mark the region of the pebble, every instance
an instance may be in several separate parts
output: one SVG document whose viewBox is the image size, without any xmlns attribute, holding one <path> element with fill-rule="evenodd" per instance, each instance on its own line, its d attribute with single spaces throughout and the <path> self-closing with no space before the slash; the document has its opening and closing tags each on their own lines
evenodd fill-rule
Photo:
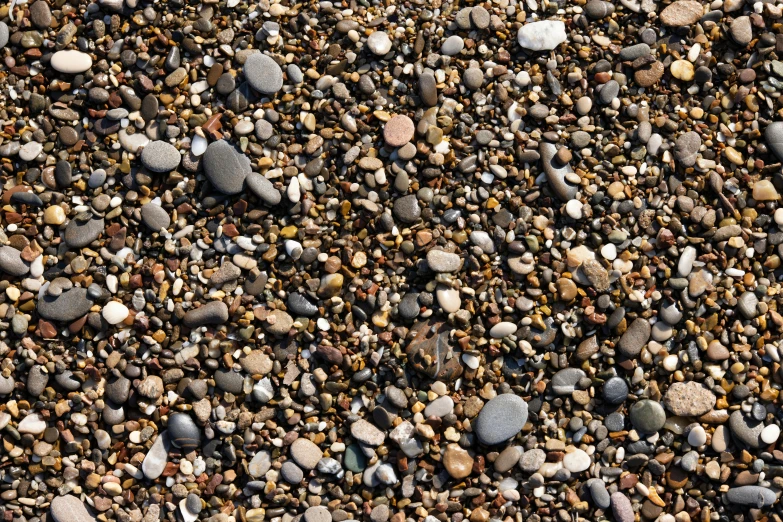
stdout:
<svg viewBox="0 0 783 522">
<path fill-rule="evenodd" d="M 168 172 L 176 169 L 180 165 L 181 156 L 179 152 L 174 146 L 167 142 L 158 140 L 151 142 L 144 147 L 141 154 L 141 160 L 145 167 L 154 172 Z"/>
<path fill-rule="evenodd" d="M 283 86 L 283 74 L 282 70 L 275 60 L 265 54 L 259 53 L 254 53 L 249 56 L 245 62 L 243 68 L 244 75 L 251 87 L 260 93 L 269 95 L 274 94 L 281 90 Z"/>
<path fill-rule="evenodd" d="M 654 433 L 663 428 L 666 421 L 666 415 L 663 407 L 660 403 L 647 399 L 643 399 L 633 404 L 629 411 L 630 420 L 635 429 L 643 433 Z"/>
<path fill-rule="evenodd" d="M 51 515 L 55 522 L 93 522 L 97 519 L 90 514 L 86 507 L 84 502 L 74 495 L 67 494 L 53 498 L 50 505 L 50 509 Z"/>
<path fill-rule="evenodd" d="M 251 172 L 250 160 L 227 141 L 219 140 L 209 144 L 202 160 L 203 167 L 208 180 L 220 192 L 227 195 L 236 194 L 243 190 L 245 180 Z"/>
<path fill-rule="evenodd" d="M 565 24 L 561 21 L 547 20 L 528 23 L 523 25 L 519 29 L 517 37 L 519 45 L 525 49 L 533 51 L 541 51 L 552 50 L 568 39 L 565 29 Z"/>
<path fill-rule="evenodd" d="M 473 427 L 477 437 L 485 445 L 496 445 L 509 439 L 519 433 L 527 421 L 528 413 L 528 405 L 523 399 L 516 395 L 508 394 L 502 394 L 492 399 L 484 405 Z"/>
<path fill-rule="evenodd" d="M 93 61 L 90 55 L 81 51 L 71 50 L 61 50 L 54 53 L 51 58 L 50 63 L 53 69 L 60 73 L 67 74 L 75 74 L 82 73 L 89 70 L 93 66 Z"/>
</svg>

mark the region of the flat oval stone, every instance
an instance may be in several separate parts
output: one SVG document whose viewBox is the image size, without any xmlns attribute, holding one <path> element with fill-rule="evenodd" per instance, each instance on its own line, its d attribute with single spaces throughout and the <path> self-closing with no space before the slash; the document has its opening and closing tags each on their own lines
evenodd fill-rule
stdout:
<svg viewBox="0 0 783 522">
<path fill-rule="evenodd" d="M 259 53 L 254 53 L 249 56 L 244 65 L 243 70 L 245 77 L 252 88 L 263 94 L 274 94 L 281 90 L 283 86 L 283 74 L 282 70 L 275 60 L 265 54 Z"/>
<path fill-rule="evenodd" d="M 29 273 L 30 269 L 29 265 L 22 259 L 20 251 L 10 246 L 2 246 L 0 249 L 0 270 L 11 276 L 17 277 L 26 275 Z"/>
<path fill-rule="evenodd" d="M 225 323 L 229 318 L 228 307 L 221 301 L 212 301 L 203 305 L 196 309 L 192 309 L 187 312 L 183 319 L 183 323 L 190 328 L 196 328 L 207 325 L 215 325 Z"/>
<path fill-rule="evenodd" d="M 783 160 L 783 122 L 774 122 L 767 126 L 764 134 L 766 142 L 770 150 L 777 156 L 779 160 Z"/>
<path fill-rule="evenodd" d="M 731 430 L 731 435 L 734 440 L 742 443 L 746 446 L 754 449 L 761 447 L 760 436 L 764 428 L 763 422 L 754 419 L 742 413 L 742 411 L 738 410 L 733 412 L 729 418 L 729 426 Z"/>
<path fill-rule="evenodd" d="M 490 329 L 489 333 L 490 337 L 495 338 L 502 338 L 507 337 L 512 334 L 516 332 L 518 328 L 516 324 L 512 322 L 500 322 L 495 325 Z"/>
<path fill-rule="evenodd" d="M 46 319 L 54 321 L 71 322 L 87 314 L 94 303 L 88 298 L 87 289 L 81 288 L 73 288 L 57 296 L 44 295 L 38 302 L 37 310 L 40 315 Z"/>
<path fill-rule="evenodd" d="M 145 477 L 149 480 L 154 480 L 161 476 L 166 466 L 168 459 L 168 454 L 171 444 L 167 430 L 160 433 L 145 457 L 141 467 Z"/>
<path fill-rule="evenodd" d="M 645 399 L 637 402 L 630 408 L 630 419 L 633 426 L 639 431 L 643 433 L 655 433 L 663 427 L 666 421 L 666 415 L 663 406 L 659 403 L 655 401 Z"/>
<path fill-rule="evenodd" d="M 752 485 L 747 485 L 738 487 L 730 488 L 727 493 L 727 499 L 732 503 L 751 506 L 760 509 L 773 504 L 777 498 L 775 493 L 771 490 L 764 487 Z"/>
<path fill-rule="evenodd" d="M 503 394 L 497 396 L 484 405 L 473 425 L 473 429 L 481 443 L 488 445 L 493 445 L 501 443 L 517 435 L 522 429 L 528 419 L 528 404 L 520 397 L 513 394 Z"/>
<path fill-rule="evenodd" d="M 167 428 L 172 444 L 176 447 L 181 448 L 187 452 L 191 451 L 199 447 L 201 442 L 201 434 L 199 429 L 189 414 L 185 413 L 175 413 L 169 417 Z"/>
<path fill-rule="evenodd" d="M 76 50 L 62 50 L 54 53 L 49 64 L 58 72 L 66 74 L 76 74 L 84 72 L 88 70 L 92 67 L 93 61 L 90 55 Z"/>
<path fill-rule="evenodd" d="M 72 495 L 55 496 L 50 505 L 50 513 L 55 522 L 95 522 L 96 519 L 89 513 L 86 507 L 87 503 Z"/>
<path fill-rule="evenodd" d="M 141 155 L 141 160 L 145 167 L 154 172 L 169 172 L 176 169 L 179 165 L 181 160 L 181 154 L 173 145 L 165 141 L 158 140 L 150 143 L 143 148 Z"/>
<path fill-rule="evenodd" d="M 141 215 L 143 223 L 152 230 L 158 232 L 167 229 L 170 225 L 171 219 L 168 213 L 158 204 L 151 202 L 141 206 Z"/>
<path fill-rule="evenodd" d="M 260 199 L 271 206 L 277 205 L 281 201 L 282 197 L 280 191 L 275 188 L 271 181 L 262 175 L 251 171 L 246 178 L 247 187 Z"/>
<path fill-rule="evenodd" d="M 66 244 L 72 248 L 81 248 L 87 246 L 99 237 L 104 230 L 104 219 L 96 217 L 89 213 L 83 213 L 72 219 L 66 227 L 64 237 Z"/>
<path fill-rule="evenodd" d="M 218 140 L 209 145 L 203 157 L 202 163 L 207 178 L 214 187 L 223 194 L 231 195 L 240 193 L 243 189 L 245 179 L 251 174 L 251 167 L 249 158 L 225 140 Z"/>
</svg>

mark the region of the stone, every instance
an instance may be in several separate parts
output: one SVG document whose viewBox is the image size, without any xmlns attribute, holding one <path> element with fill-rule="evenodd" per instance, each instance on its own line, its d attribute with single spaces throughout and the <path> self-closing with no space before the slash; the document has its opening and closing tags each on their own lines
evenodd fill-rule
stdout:
<svg viewBox="0 0 783 522">
<path fill-rule="evenodd" d="M 462 266 L 462 259 L 456 254 L 436 249 L 432 249 L 427 252 L 426 258 L 429 267 L 433 272 L 444 273 L 451 273 L 458 272 Z"/>
<path fill-rule="evenodd" d="M 323 452 L 319 447 L 309 440 L 304 438 L 298 438 L 290 445 L 290 450 L 291 458 L 301 467 L 308 470 L 314 469 L 323 456 Z"/>
<path fill-rule="evenodd" d="M 455 479 L 460 479 L 465 478 L 471 474 L 474 462 L 474 460 L 467 451 L 457 444 L 452 443 L 447 445 L 443 457 L 443 463 L 444 467 L 450 476 Z"/>
<path fill-rule="evenodd" d="M 168 418 L 167 430 L 172 444 L 186 452 L 188 452 L 200 447 L 201 441 L 201 434 L 199 429 L 189 414 L 185 413 L 175 413 Z"/>
<path fill-rule="evenodd" d="M 58 72 L 65 74 L 76 74 L 84 72 L 88 70 L 92 67 L 93 61 L 89 54 L 74 50 L 62 50 L 54 53 L 51 58 L 50 65 Z"/>
<path fill-rule="evenodd" d="M 57 496 L 51 501 L 50 508 L 50 512 L 54 522 L 95 522 L 96 518 L 87 510 L 87 503 L 81 500 L 76 496 L 68 494 L 68 495 Z M 39 3 L 43 0 L 39 0 Z"/>
<path fill-rule="evenodd" d="M 197 308 L 189 310 L 185 315 L 183 319 L 183 324 L 189 328 L 197 328 L 208 325 L 224 324 L 229 318 L 228 307 L 221 301 L 211 301 Z"/>
<path fill-rule="evenodd" d="M 281 467 L 280 472 L 283 479 L 290 484 L 299 484 L 303 480 L 304 476 L 303 470 L 292 461 L 285 461 Z"/>
<path fill-rule="evenodd" d="M 674 27 L 681 27 L 695 24 L 702 16 L 703 12 L 703 8 L 700 2 L 693 0 L 678 0 L 669 5 L 660 13 L 659 18 L 663 24 Z"/>
<path fill-rule="evenodd" d="M 152 202 L 142 205 L 141 210 L 141 215 L 142 221 L 147 227 L 156 232 L 168 229 L 171 223 L 171 219 L 168 213 L 160 205 Z"/>
<path fill-rule="evenodd" d="M 142 149 L 141 160 L 144 166 L 151 171 L 160 173 L 167 172 L 177 169 L 181 160 L 181 154 L 173 145 L 165 141 L 157 140 L 149 143 Z"/>
<path fill-rule="evenodd" d="M 636 318 L 630 325 L 621 337 L 617 345 L 620 353 L 629 358 L 635 358 L 640 354 L 642 349 L 647 343 L 651 334 L 651 325 L 646 319 L 640 318 Z"/>
<path fill-rule="evenodd" d="M 779 160 L 783 161 L 783 121 L 777 121 L 769 124 L 764 131 L 764 135 L 767 145 Z"/>
<path fill-rule="evenodd" d="M 456 35 L 452 35 L 444 40 L 441 46 L 441 54 L 448 56 L 454 56 L 458 54 L 463 50 L 465 45 L 464 41 L 461 36 Z"/>
<path fill-rule="evenodd" d="M 52 321 L 71 322 L 87 314 L 91 309 L 93 302 L 88 296 L 87 290 L 83 288 L 73 288 L 57 296 L 45 295 L 38 300 L 37 311 L 44 318 Z"/>
<path fill-rule="evenodd" d="M 737 300 L 737 307 L 742 316 L 746 319 L 754 319 L 757 315 L 757 309 L 759 301 L 754 292 L 745 291 Z"/>
<path fill-rule="evenodd" d="M 518 328 L 516 324 L 511 322 L 500 322 L 495 325 L 490 329 L 489 333 L 490 337 L 498 339 L 507 337 L 515 333 Z"/>
<path fill-rule="evenodd" d="M 667 409 L 677 416 L 700 416 L 710 411 L 715 405 L 717 400 L 713 392 L 703 386 L 700 382 L 689 381 L 687 382 L 677 382 L 670 385 L 663 398 L 663 402 Z"/>
<path fill-rule="evenodd" d="M 729 488 L 726 494 L 728 501 L 735 504 L 751 506 L 760 509 L 764 507 L 772 505 L 776 501 L 777 497 L 773 491 L 764 487 L 752 485 L 746 485 L 744 486 Z"/>
<path fill-rule="evenodd" d="M 564 468 L 568 470 L 572 473 L 580 473 L 587 470 L 592 463 L 590 456 L 583 450 L 577 448 L 572 451 L 566 453 L 562 461 Z"/>
<path fill-rule="evenodd" d="M 561 165 L 555 158 L 557 152 L 557 148 L 553 143 L 543 142 L 539 146 L 539 150 L 543 167 L 549 186 L 557 197 L 563 201 L 569 201 L 576 197 L 577 187 L 566 179 L 573 175 L 573 170 L 569 164 Z"/>
<path fill-rule="evenodd" d="M 415 129 L 414 125 L 411 119 L 405 115 L 397 114 L 390 119 L 384 126 L 383 133 L 385 143 L 392 147 L 401 147 L 410 142 L 414 135 Z"/>
<path fill-rule="evenodd" d="M 587 486 L 593 501 L 599 509 L 606 510 L 611 506 L 611 498 L 602 479 L 594 479 L 587 480 Z"/>
<path fill-rule="evenodd" d="M 255 172 L 250 172 L 245 179 L 247 186 L 251 192 L 268 205 L 273 206 L 279 204 L 282 198 L 281 194 L 267 178 Z"/>
<path fill-rule="evenodd" d="M 482 409 L 473 425 L 473 429 L 480 442 L 486 445 L 493 445 L 501 443 L 515 436 L 520 432 L 527 421 L 528 415 L 528 404 L 520 397 L 513 394 L 501 394 L 490 400 Z"/>
<path fill-rule="evenodd" d="M 305 510 L 303 518 L 305 522 L 332 522 L 332 515 L 328 509 L 324 506 L 311 506 Z"/>
<path fill-rule="evenodd" d="M 568 39 L 564 22 L 547 20 L 543 21 L 532 22 L 522 25 L 518 31 L 517 40 L 521 47 L 531 51 L 544 51 L 553 50 Z"/>
<path fill-rule="evenodd" d="M 281 90 L 283 86 L 283 74 L 282 70 L 276 61 L 267 55 L 260 53 L 254 53 L 248 57 L 243 67 L 243 72 L 245 77 L 252 88 L 263 94 L 274 94 Z"/>
<path fill-rule="evenodd" d="M 22 258 L 20 251 L 10 246 L 0 246 L 0 270 L 8 275 L 15 277 L 26 276 L 30 271 L 30 267 Z"/>
<path fill-rule="evenodd" d="M 674 158 L 684 167 L 692 167 L 696 162 L 698 152 L 702 143 L 699 134 L 693 131 L 690 131 L 683 134 L 676 140 L 674 150 Z M 683 0 L 679 0 L 678 3 Z"/>
<path fill-rule="evenodd" d="M 760 421 L 754 419 L 744 414 L 741 410 L 736 410 L 729 416 L 729 427 L 731 431 L 731 438 L 741 443 L 750 448 L 755 449 L 761 446 L 760 436 L 764 428 L 764 424 Z"/>
<path fill-rule="evenodd" d="M 383 31 L 374 31 L 367 39 L 367 46 L 371 52 L 377 56 L 383 56 L 390 52 L 392 47 L 392 42 L 387 34 Z"/>
<path fill-rule="evenodd" d="M 641 433 L 655 433 L 663 427 L 666 421 L 666 415 L 663 406 L 658 402 L 647 399 L 643 399 L 633 404 L 629 411 L 630 420 L 634 428 Z"/>
<path fill-rule="evenodd" d="M 425 418 L 433 417 L 442 418 L 452 413 L 454 408 L 454 402 L 452 398 L 448 396 L 444 396 L 436 398 L 425 407 L 424 412 Z"/>
<path fill-rule="evenodd" d="M 164 431 L 159 434 L 143 461 L 141 468 L 146 479 L 150 480 L 154 480 L 160 477 L 165 469 L 168 459 L 168 453 L 170 449 L 171 442 L 167 431 Z"/>
<path fill-rule="evenodd" d="M 421 207 L 420 207 L 416 196 L 411 194 L 397 199 L 394 203 L 392 212 L 395 217 L 404 223 L 411 224 L 417 222 L 421 215 Z"/>
<path fill-rule="evenodd" d="M 546 461 L 546 452 L 540 449 L 535 448 L 525 451 L 520 458 L 518 464 L 522 471 L 528 474 L 536 473 Z"/>
<path fill-rule="evenodd" d="M 85 247 L 97 239 L 104 230 L 104 219 L 93 216 L 91 213 L 82 213 L 73 218 L 66 227 L 64 237 L 66 244 L 72 248 L 81 248 Z"/>
<path fill-rule="evenodd" d="M 359 419 L 351 425 L 350 431 L 353 438 L 364 444 L 371 446 L 380 446 L 385 441 L 385 433 L 379 429 L 374 425 L 363 419 Z"/>
<path fill-rule="evenodd" d="M 224 194 L 231 195 L 240 193 L 243 189 L 245 180 L 251 172 L 250 159 L 224 139 L 210 143 L 203 157 L 202 163 L 207 178 L 218 191 Z"/>
<path fill-rule="evenodd" d="M 736 43 L 742 46 L 748 45 L 753 39 L 753 32 L 750 17 L 746 16 L 741 16 L 733 19 L 729 27 L 729 32 Z"/>
<path fill-rule="evenodd" d="M 622 404 L 628 396 L 629 392 L 629 387 L 624 378 L 615 376 L 607 380 L 603 385 L 602 392 L 603 397 L 606 402 L 613 405 Z"/>
<path fill-rule="evenodd" d="M 620 492 L 611 493 L 611 503 L 612 511 L 617 522 L 634 522 L 635 518 L 633 508 L 631 502 L 626 495 Z"/>
</svg>

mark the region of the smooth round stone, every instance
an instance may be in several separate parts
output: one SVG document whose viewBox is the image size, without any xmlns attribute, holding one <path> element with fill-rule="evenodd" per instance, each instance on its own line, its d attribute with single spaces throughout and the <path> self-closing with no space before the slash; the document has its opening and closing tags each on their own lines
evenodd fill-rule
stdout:
<svg viewBox="0 0 783 522">
<path fill-rule="evenodd" d="M 580 380 L 586 377 L 586 375 L 584 371 L 578 368 L 571 368 L 560 369 L 552 378 L 551 383 L 552 390 L 558 395 L 568 395 L 574 392 Z"/>
<path fill-rule="evenodd" d="M 26 275 L 30 272 L 30 268 L 26 262 L 22 259 L 20 251 L 10 246 L 0 246 L 0 271 L 12 276 L 17 277 Z"/>
<path fill-rule="evenodd" d="M 411 195 L 404 196 L 395 200 L 392 211 L 394 216 L 402 222 L 410 224 L 417 222 L 421 215 L 421 208 L 419 205 L 416 195 L 410 194 Z"/>
<path fill-rule="evenodd" d="M 22 146 L 18 153 L 19 157 L 22 161 L 32 161 L 36 159 L 43 149 L 43 145 L 35 141 L 31 141 Z"/>
<path fill-rule="evenodd" d="M 141 217 L 144 224 L 152 230 L 158 232 L 167 229 L 170 225 L 171 219 L 167 212 L 158 204 L 151 202 L 141 206 Z"/>
<path fill-rule="evenodd" d="M 509 336 L 515 333 L 518 328 L 516 324 L 511 322 L 500 322 L 492 327 L 489 332 L 490 336 L 493 338 L 504 338 Z"/>
<path fill-rule="evenodd" d="M 160 173 L 173 171 L 179 166 L 181 159 L 181 155 L 177 149 L 169 143 L 164 141 L 158 140 L 150 143 L 143 148 L 141 155 L 141 161 L 144 166 L 151 171 Z"/>
<path fill-rule="evenodd" d="M 428 266 L 432 271 L 440 273 L 453 273 L 459 271 L 462 265 L 462 260 L 457 254 L 436 249 L 432 249 L 427 252 L 426 258 Z"/>
<path fill-rule="evenodd" d="M 476 67 L 471 67 L 466 70 L 462 77 L 463 84 L 470 90 L 474 91 L 480 89 L 483 83 L 484 79 L 484 73 L 480 68 Z"/>
<path fill-rule="evenodd" d="M 461 301 L 458 289 L 456 289 L 444 286 L 439 286 L 436 290 L 436 297 L 439 305 L 445 313 L 455 313 L 461 308 Z"/>
<path fill-rule="evenodd" d="M 352 444 L 346 447 L 343 463 L 346 468 L 347 469 L 355 473 L 359 473 L 365 470 L 367 458 L 362 452 L 361 448 L 356 444 Z"/>
<path fill-rule="evenodd" d="M 91 515 L 87 509 L 87 504 L 74 495 L 69 495 L 57 496 L 51 501 L 50 508 L 50 513 L 55 522 L 95 522 L 96 518 Z"/>
<path fill-rule="evenodd" d="M 603 480 L 599 479 L 590 479 L 586 483 L 593 501 L 598 508 L 605 510 L 609 508 L 611 504 L 611 499 Z"/>
<path fill-rule="evenodd" d="M 535 448 L 525 451 L 520 458 L 518 464 L 522 471 L 528 474 L 536 473 L 546 461 L 546 452 L 541 449 Z"/>
<path fill-rule="evenodd" d="M 465 45 L 463 38 L 457 35 L 452 35 L 446 39 L 443 43 L 441 47 L 441 54 L 448 56 L 454 56 L 458 54 L 463 50 Z"/>
<path fill-rule="evenodd" d="M 697 448 L 705 444 L 707 440 L 707 436 L 705 430 L 701 426 L 697 426 L 690 430 L 687 438 L 688 442 L 692 447 Z"/>
<path fill-rule="evenodd" d="M 318 446 L 308 439 L 302 438 L 298 438 L 291 444 L 290 449 L 291 458 L 301 467 L 308 470 L 314 469 L 323 456 L 323 452 Z"/>
<path fill-rule="evenodd" d="M 439 418 L 441 418 L 452 413 L 454 408 L 454 402 L 451 397 L 447 396 L 438 397 L 438 398 L 431 402 L 425 407 L 424 414 L 426 418 L 433 416 Z"/>
<path fill-rule="evenodd" d="M 306 509 L 303 517 L 305 522 L 332 522 L 332 514 L 326 507 L 322 506 L 313 506 Z"/>
<path fill-rule="evenodd" d="M 283 86 L 283 74 L 282 70 L 275 60 L 265 54 L 259 53 L 254 53 L 248 57 L 243 67 L 245 77 L 252 88 L 263 94 L 274 94 L 281 90 Z"/>
<path fill-rule="evenodd" d="M 9 39 L 9 28 L 5 22 L 0 22 L 0 49 L 4 48 L 7 44 Z"/>
<path fill-rule="evenodd" d="M 168 454 L 171 444 L 170 437 L 167 431 L 163 431 L 158 436 L 143 461 L 141 468 L 144 475 L 148 480 L 154 480 L 161 476 L 166 466 L 168 458 Z"/>
<path fill-rule="evenodd" d="M 167 429 L 173 445 L 187 452 L 191 451 L 199 447 L 201 443 L 201 434 L 199 429 L 189 414 L 183 413 L 175 413 L 169 417 Z"/>
<path fill-rule="evenodd" d="M 666 421 L 666 415 L 663 407 L 659 402 L 646 399 L 635 403 L 630 409 L 630 419 L 633 426 L 636 430 L 642 433 L 655 433 L 663 427 Z"/>
<path fill-rule="evenodd" d="M 783 122 L 780 121 L 774 122 L 768 125 L 765 130 L 764 135 L 766 142 L 769 148 L 779 160 L 783 160 Z"/>
<path fill-rule="evenodd" d="M 610 432 L 618 432 L 623 430 L 625 426 L 625 417 L 622 413 L 616 412 L 607 416 L 604 420 L 604 424 Z"/>
<path fill-rule="evenodd" d="M 574 451 L 566 453 L 562 462 L 564 467 L 572 473 L 580 473 L 588 469 L 592 462 L 590 456 L 584 451 L 580 449 L 575 449 Z"/>
<path fill-rule="evenodd" d="M 218 140 L 209 145 L 203 157 L 202 163 L 207 178 L 214 187 L 223 194 L 232 195 L 242 192 L 245 180 L 251 172 L 251 166 L 249 158 L 225 140 Z"/>
<path fill-rule="evenodd" d="M 221 301 L 212 301 L 203 305 L 198 308 L 189 310 L 185 315 L 182 322 L 189 328 L 196 328 L 207 325 L 224 324 L 229 318 L 228 307 Z"/>
<path fill-rule="evenodd" d="M 602 391 L 604 400 L 610 404 L 620 404 L 624 402 L 628 396 L 629 388 L 625 380 L 620 377 L 612 377 L 604 383 L 603 389 Z"/>
<path fill-rule="evenodd" d="M 371 52 L 378 56 L 384 56 L 392 49 L 392 42 L 387 34 L 383 31 L 374 31 L 367 39 L 367 45 Z"/>
<path fill-rule="evenodd" d="M 642 318 L 636 318 L 630 325 L 621 337 L 618 343 L 618 348 L 621 353 L 630 359 L 638 356 L 643 348 L 647 343 L 651 334 L 651 327 L 648 321 Z"/>
<path fill-rule="evenodd" d="M 767 426 L 761 431 L 760 438 L 765 444 L 770 444 L 775 443 L 778 439 L 781 433 L 781 429 L 778 425 L 772 424 Z"/>
<path fill-rule="evenodd" d="M 487 445 L 493 445 L 501 443 L 515 436 L 520 432 L 527 421 L 528 415 L 528 404 L 520 397 L 513 394 L 503 394 L 497 396 L 484 405 L 473 425 L 473 429 L 480 442 Z"/>
<path fill-rule="evenodd" d="M 271 467 L 271 456 L 269 452 L 265 451 L 259 451 L 248 464 L 248 471 L 252 477 L 257 478 L 263 477 Z"/>
<path fill-rule="evenodd" d="M 88 293 L 86 289 L 82 288 L 73 288 L 57 296 L 46 295 L 38 300 L 37 311 L 43 318 L 54 321 L 70 322 L 82 317 L 88 313 L 93 304 L 92 300 L 88 298 Z"/>
<path fill-rule="evenodd" d="M 87 246 L 100 236 L 104 229 L 104 219 L 95 217 L 89 213 L 84 213 L 77 216 L 69 222 L 66 228 L 64 237 L 67 245 L 72 248 L 81 248 Z"/>
<path fill-rule="evenodd" d="M 90 69 L 93 63 L 92 59 L 89 54 L 74 50 L 61 50 L 53 54 L 49 65 L 58 72 L 65 74 L 76 74 L 84 72 Z"/>
<path fill-rule="evenodd" d="M 760 435 L 764 428 L 764 424 L 744 414 L 741 410 L 736 410 L 729 416 L 729 426 L 731 430 L 731 435 L 734 440 L 740 442 L 746 446 L 754 449 L 760 447 Z"/>
<path fill-rule="evenodd" d="M 277 205 L 282 200 L 282 195 L 267 178 L 255 172 L 250 172 L 246 179 L 247 187 L 260 199 L 271 206 Z"/>
<path fill-rule="evenodd" d="M 303 480 L 304 476 L 303 470 L 293 462 L 289 461 L 285 461 L 281 467 L 280 472 L 283 479 L 290 484 L 299 484 Z"/>
<path fill-rule="evenodd" d="M 764 487 L 752 485 L 743 486 L 730 488 L 726 494 L 728 501 L 735 504 L 751 506 L 760 509 L 764 507 L 772 505 L 776 501 L 777 497 L 773 491 Z"/>
<path fill-rule="evenodd" d="M 633 508 L 630 500 L 624 493 L 616 492 L 611 494 L 611 506 L 616 522 L 633 522 L 635 519 Z"/>
<path fill-rule="evenodd" d="M 129 316 L 129 309 L 122 303 L 115 301 L 110 301 L 102 308 L 102 316 L 109 324 L 114 325 L 121 323 Z"/>
<path fill-rule="evenodd" d="M 415 129 L 414 123 L 408 116 L 399 114 L 392 117 L 384 126 L 383 133 L 386 144 L 392 147 L 401 147 L 410 142 L 414 135 Z"/>
</svg>

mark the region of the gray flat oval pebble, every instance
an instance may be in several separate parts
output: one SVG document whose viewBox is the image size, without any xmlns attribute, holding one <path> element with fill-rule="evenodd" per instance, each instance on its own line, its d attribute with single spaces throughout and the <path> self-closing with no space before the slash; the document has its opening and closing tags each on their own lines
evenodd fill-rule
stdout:
<svg viewBox="0 0 783 522">
<path fill-rule="evenodd" d="M 158 140 L 151 142 L 144 147 L 141 154 L 141 160 L 145 167 L 154 172 L 169 172 L 175 169 L 179 166 L 181 159 L 181 155 L 177 148 L 167 142 Z"/>
<path fill-rule="evenodd" d="M 222 301 L 212 301 L 203 305 L 196 309 L 189 310 L 185 315 L 183 322 L 188 328 L 195 328 L 208 325 L 216 325 L 225 323 L 229 319 L 228 308 Z"/>
<path fill-rule="evenodd" d="M 226 140 L 220 140 L 211 143 L 203 156 L 202 164 L 207 177 L 211 184 L 221 193 L 230 195 L 239 193 L 243 190 L 245 179 L 251 174 L 250 160 Z"/>
<path fill-rule="evenodd" d="M 71 322 L 87 314 L 94 303 L 89 299 L 87 290 L 83 288 L 73 288 L 56 297 L 47 295 L 38 300 L 37 312 L 46 319 L 54 321 Z"/>
<path fill-rule="evenodd" d="M 244 64 L 243 71 L 244 75 L 251 87 L 262 94 L 274 94 L 281 90 L 283 86 L 283 74 L 282 70 L 275 60 L 264 54 L 260 53 L 256 53 L 249 56 Z"/>
<path fill-rule="evenodd" d="M 510 439 L 518 434 L 527 421 L 528 413 L 528 405 L 522 398 L 513 394 L 502 394 L 494 398 L 485 404 L 474 424 L 473 429 L 480 442 L 487 445 L 495 445 Z"/>
<path fill-rule="evenodd" d="M 171 222 L 171 219 L 167 212 L 159 205 L 151 202 L 146 204 L 141 207 L 141 214 L 142 220 L 146 226 L 156 232 L 168 228 Z"/>
<path fill-rule="evenodd" d="M 20 251 L 10 246 L 0 246 L 0 271 L 15 277 L 23 276 L 29 273 L 30 269 L 29 265 L 22 259 Z"/>
<path fill-rule="evenodd" d="M 257 173 L 252 172 L 247 175 L 246 179 L 247 187 L 259 198 L 269 205 L 276 205 L 281 201 L 282 197 L 279 190 L 277 190 L 271 182 L 263 176 Z"/>
<path fill-rule="evenodd" d="M 50 508 L 51 515 L 55 522 L 94 522 L 96 519 L 88 511 L 84 502 L 73 495 L 64 495 L 62 496 L 57 496 L 51 501 Z"/>
</svg>

